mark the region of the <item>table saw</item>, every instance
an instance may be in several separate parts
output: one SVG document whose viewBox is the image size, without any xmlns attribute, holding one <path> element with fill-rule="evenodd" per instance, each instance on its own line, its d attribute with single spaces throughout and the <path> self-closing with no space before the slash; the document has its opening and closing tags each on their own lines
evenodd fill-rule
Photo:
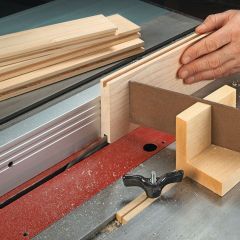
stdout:
<svg viewBox="0 0 240 240">
<path fill-rule="evenodd" d="M 118 13 L 141 26 L 142 37 L 145 43 L 145 54 L 118 62 L 16 97 L 0 102 L 0 119 L 1 125 L 0 142 L 2 155 L 0 172 L 1 186 L 1 194 L 0 227 L 1 239 L 100 239 L 231 239 L 239 239 L 240 231 L 238 227 L 239 206 L 239 185 L 235 186 L 229 193 L 222 198 L 195 182 L 187 178 L 172 188 L 125 225 L 120 225 L 115 219 L 115 213 L 143 192 L 138 188 L 125 188 L 121 178 L 124 174 L 137 174 L 149 177 L 153 169 L 158 176 L 175 169 L 176 156 L 175 136 L 152 128 L 140 127 L 125 135 L 113 143 L 107 144 L 107 136 L 101 138 L 100 86 L 99 81 L 104 77 L 192 33 L 201 20 L 177 13 L 146 1 L 113 1 L 107 0 L 99 1 L 91 0 L 86 2 L 61 0 L 52 2 L 0 19 L 0 35 L 101 13 L 107 15 Z M 225 84 L 238 88 L 238 76 L 233 76 L 210 83 L 192 95 L 198 97 L 203 97 Z M 83 113 L 82 123 L 68 130 L 67 120 Z"/>
</svg>

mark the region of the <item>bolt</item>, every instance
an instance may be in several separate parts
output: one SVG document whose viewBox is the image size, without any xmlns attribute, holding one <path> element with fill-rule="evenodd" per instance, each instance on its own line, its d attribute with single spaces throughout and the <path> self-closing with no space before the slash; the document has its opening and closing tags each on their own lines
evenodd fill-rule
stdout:
<svg viewBox="0 0 240 240">
<path fill-rule="evenodd" d="M 156 173 L 157 172 L 153 171 L 151 173 L 151 183 L 154 184 L 156 183 Z"/>
</svg>

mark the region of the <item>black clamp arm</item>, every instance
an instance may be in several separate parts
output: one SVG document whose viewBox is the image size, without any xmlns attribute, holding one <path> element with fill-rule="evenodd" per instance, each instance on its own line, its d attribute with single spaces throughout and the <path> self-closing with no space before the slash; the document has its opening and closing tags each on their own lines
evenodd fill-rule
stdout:
<svg viewBox="0 0 240 240">
<path fill-rule="evenodd" d="M 156 173 L 153 171 L 151 177 L 152 178 L 147 178 L 140 175 L 124 175 L 122 179 L 125 186 L 129 187 L 134 186 L 140 187 L 145 191 L 147 196 L 150 198 L 155 198 L 160 196 L 161 194 L 162 189 L 168 184 L 172 183 L 181 182 L 183 178 L 184 174 L 184 170 L 177 170 L 179 171 L 175 171 L 167 173 L 159 177 L 156 177 Z"/>
</svg>

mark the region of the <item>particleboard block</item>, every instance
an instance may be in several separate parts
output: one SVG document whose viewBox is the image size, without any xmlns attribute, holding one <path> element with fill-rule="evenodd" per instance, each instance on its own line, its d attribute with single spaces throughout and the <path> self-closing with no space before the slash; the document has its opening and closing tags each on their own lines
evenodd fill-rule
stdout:
<svg viewBox="0 0 240 240">
<path fill-rule="evenodd" d="M 192 44 L 204 37 L 193 34 L 174 43 L 143 59 L 124 68 L 101 80 L 101 115 L 102 113 L 101 122 L 101 129 L 102 135 L 107 135 L 109 143 L 118 139 L 124 135 L 129 131 L 136 127 L 136 125 L 131 124 L 129 120 L 129 82 L 134 81 L 144 83 L 147 85 L 159 87 L 187 94 L 192 94 L 204 86 L 210 83 L 209 81 L 202 82 L 192 85 L 184 85 L 181 80 L 177 79 L 176 76 L 177 71 L 180 66 L 179 59 L 184 50 Z"/>
<path fill-rule="evenodd" d="M 111 41 L 115 41 L 121 38 L 128 36 L 132 36 L 135 34 L 139 34 L 140 28 L 139 26 L 133 23 L 127 19 L 121 16 L 121 15 L 116 14 L 108 17 L 106 18 L 110 21 L 117 27 L 116 34 L 108 36 L 102 37 L 101 36 L 96 39 L 85 41 L 75 42 L 69 45 L 63 46 L 64 47 L 59 47 L 57 46 L 53 48 L 46 51 L 44 50 L 34 51 L 34 53 L 28 53 L 30 54 L 25 56 L 19 57 L 15 57 L 12 59 L 2 62 L 0 62 L 0 67 L 1 67 L 24 61 L 41 57 L 46 56 L 50 57 L 58 55 L 58 56 L 62 55 L 66 53 L 74 52 L 74 51 L 92 47 L 98 45 L 98 46 L 104 43 L 110 42 Z"/>
<path fill-rule="evenodd" d="M 84 56 L 80 58 L 73 59 L 60 63 L 41 69 L 6 80 L 0 83 L 0 94 L 5 94 L 18 88 L 20 88 L 51 77 L 58 75 L 62 73 L 71 71 L 77 68 L 91 64 L 113 56 L 133 50 L 138 49 L 143 46 L 143 41 L 139 39 L 133 40 L 116 45 L 108 49 L 100 51 L 94 54 Z"/>
<path fill-rule="evenodd" d="M 86 41 L 91 39 L 98 38 L 101 36 L 114 35 L 117 29 L 115 25 L 104 16 L 101 15 L 94 16 L 76 20 L 61 23 L 38 28 L 16 33 L 5 35 L 0 37 L 0 47 L 1 45 L 0 61 L 5 61 L 9 58 L 23 55 L 26 53 L 32 52 L 38 50 L 56 48 L 56 46 L 63 46 L 72 42 L 81 40 Z"/>
<path fill-rule="evenodd" d="M 240 181 L 240 153 L 232 150 L 217 146 L 212 143 L 212 130 L 213 126 L 211 126 L 212 120 L 212 109 L 211 105 L 198 102 L 181 113 L 176 118 L 176 168 L 185 170 L 185 176 L 189 177 L 221 196 L 225 194 Z M 234 107 L 236 106 L 236 90 L 228 86 L 224 86 L 208 96 L 205 99 L 215 102 L 219 102 Z"/>
<path fill-rule="evenodd" d="M 57 82 L 77 75 L 97 68 L 111 63 L 114 62 L 127 58 L 140 53 L 144 51 L 144 50 L 141 46 L 140 48 L 134 49 L 125 53 L 119 54 L 115 56 L 108 58 L 102 60 L 92 64 L 78 68 L 72 70 L 68 72 L 64 72 L 64 73 L 47 78 L 40 81 L 37 81 L 33 83 L 13 90 L 0 95 L 0 101 L 19 95 L 39 88 L 52 84 Z"/>
<path fill-rule="evenodd" d="M 159 198 L 148 198 L 145 193 L 142 193 L 135 199 L 121 209 L 116 213 L 116 218 L 121 224 L 125 224 L 129 222 L 132 219 L 139 214 L 154 202 Z M 175 183 L 167 185 L 163 189 L 161 195 L 163 195 L 170 190 L 177 184 Z"/>
</svg>

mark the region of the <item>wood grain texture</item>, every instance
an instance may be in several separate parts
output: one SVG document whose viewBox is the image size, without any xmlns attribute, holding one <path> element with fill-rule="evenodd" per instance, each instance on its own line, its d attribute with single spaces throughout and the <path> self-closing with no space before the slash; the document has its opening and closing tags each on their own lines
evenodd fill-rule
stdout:
<svg viewBox="0 0 240 240">
<path fill-rule="evenodd" d="M 49 58 L 59 56 L 68 53 L 83 49 L 92 47 L 98 45 L 98 46 L 102 44 L 122 38 L 127 36 L 137 34 L 139 30 L 140 32 L 140 27 L 127 19 L 121 16 L 122 15 L 114 14 L 116 15 L 109 16 L 106 18 L 110 21 L 117 27 L 116 33 L 109 36 L 109 35 L 105 36 L 99 35 L 96 39 L 83 41 L 84 40 L 74 42 L 69 45 L 63 46 L 57 46 L 51 49 L 46 50 L 42 50 L 31 52 L 27 56 L 25 52 L 23 57 L 16 57 L 16 56 L 12 59 L 1 62 L 0 63 L 0 67 L 2 67 L 16 63 L 17 63 L 31 59 L 34 59 L 39 58 L 44 56 L 48 56 Z"/>
<path fill-rule="evenodd" d="M 15 96 L 20 95 L 25 93 L 54 83 L 63 80 L 80 74 L 97 68 L 129 57 L 140 53 L 144 51 L 144 48 L 140 47 L 141 48 L 134 49 L 130 51 L 123 53 L 117 55 L 109 58 L 104 59 L 95 63 L 89 65 L 74 69 L 68 72 L 65 72 L 61 74 L 53 76 L 49 78 L 43 79 L 41 81 L 37 81 L 33 83 L 4 93 L 0 94 L 0 101 L 2 101 Z"/>
<path fill-rule="evenodd" d="M 215 91 L 204 98 L 206 100 L 219 103 L 228 106 L 236 108 L 236 102 L 237 98 L 236 94 L 236 89 L 231 87 L 227 85 L 224 85 L 224 86 Z"/>
<path fill-rule="evenodd" d="M 140 38 L 138 34 L 133 34 L 128 36 L 119 38 L 115 40 L 113 40 L 109 42 L 103 43 L 99 45 L 84 49 L 76 50 L 73 52 L 68 52 L 64 55 L 64 49 L 61 54 L 54 54 L 50 56 L 44 56 L 37 58 L 16 63 L 7 66 L 1 67 L 0 68 L 0 81 L 2 81 L 34 71 L 46 67 L 51 66 L 58 63 L 64 62 L 68 60 L 81 57 L 87 55 L 96 53 L 102 50 L 107 49 L 119 44 Z"/>
<path fill-rule="evenodd" d="M 212 109 L 211 105 L 198 102 L 178 115 L 176 118 L 176 169 L 184 169 L 186 175 L 222 197 L 225 194 L 240 181 L 240 153 L 232 150 L 217 146 L 212 144 L 211 133 L 213 126 L 211 126 L 212 120 Z M 234 107 L 236 106 L 236 90 L 228 86 L 223 86 L 223 87 L 214 92 L 205 98 L 205 99 Z"/>
<path fill-rule="evenodd" d="M 147 199 L 147 197 L 145 193 L 140 194 L 137 198 L 136 198 L 121 209 L 116 213 L 116 218 L 118 221 L 119 222 L 123 224 L 123 217 L 135 208 L 140 204 Z"/>
<path fill-rule="evenodd" d="M 185 49 L 199 40 L 204 37 L 193 34 L 159 51 L 138 62 L 131 65 L 101 80 L 101 97 L 102 101 L 101 108 L 102 114 L 101 123 L 102 135 L 107 135 L 109 143 L 118 139 L 134 128 L 137 125 L 132 125 L 129 120 L 129 90 L 128 83 L 132 81 L 144 83 L 151 86 L 155 86 L 187 94 L 191 94 L 210 83 L 210 81 L 205 81 L 192 85 L 184 85 L 181 80 L 177 79 L 176 76 L 177 71 L 180 66 L 179 60 L 181 55 Z"/>
<path fill-rule="evenodd" d="M 139 39 L 133 40 L 116 45 L 108 49 L 100 51 L 94 54 L 87 55 L 80 58 L 71 59 L 67 61 L 60 63 L 41 69 L 9 79 L 1 82 L 0 87 L 0 94 L 2 94 L 10 91 L 33 83 L 56 75 L 73 70 L 82 66 L 88 65 L 101 60 L 115 56 L 115 55 L 130 51 L 139 48 L 143 46 L 143 41 Z"/>
<path fill-rule="evenodd" d="M 0 60 L 5 60 L 9 57 L 15 57 L 27 53 L 41 49 L 49 49 L 54 48 L 57 46 L 63 46 L 67 43 L 68 44 L 77 40 L 81 40 L 85 41 L 94 38 L 99 38 L 101 34 L 103 35 L 109 34 L 114 35 L 117 29 L 115 25 L 102 15 L 99 15 L 90 17 L 52 25 L 38 28 L 16 33 L 5 35 L 0 38 L 1 51 L 0 56 Z"/>
</svg>

